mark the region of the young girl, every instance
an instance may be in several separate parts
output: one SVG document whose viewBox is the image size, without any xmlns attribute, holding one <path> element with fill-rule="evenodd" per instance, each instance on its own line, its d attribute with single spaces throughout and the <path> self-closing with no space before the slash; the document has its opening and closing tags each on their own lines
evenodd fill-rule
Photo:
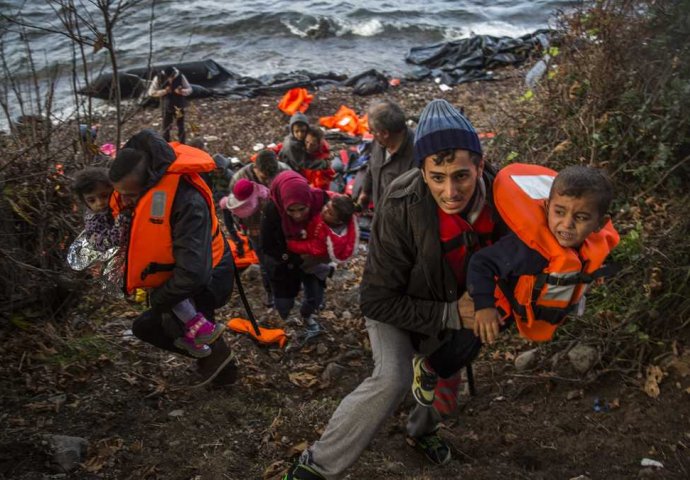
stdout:
<svg viewBox="0 0 690 480">
<path fill-rule="evenodd" d="M 86 236 L 90 244 L 98 251 L 103 252 L 119 246 L 124 253 L 127 248 L 129 229 L 131 222 L 131 213 L 124 212 L 114 219 L 109 203 L 113 188 L 105 168 L 92 168 L 82 170 L 77 173 L 73 185 L 73 190 L 85 207 L 84 219 Z M 211 348 L 207 345 L 217 339 L 222 333 L 225 328 L 225 324 L 215 324 L 208 321 L 201 312 L 197 311 L 191 300 L 187 299 L 175 305 L 172 310 L 174 314 L 184 325 L 184 335 L 175 340 L 175 346 L 196 358 L 202 358 L 211 354 Z"/>
<path fill-rule="evenodd" d="M 305 138 L 305 150 L 306 154 L 304 166 L 300 173 L 305 176 L 312 187 L 328 191 L 335 176 L 335 172 L 330 166 L 331 153 L 329 143 L 325 140 L 323 130 L 318 127 L 310 127 Z"/>
<path fill-rule="evenodd" d="M 305 231 L 306 239 L 287 239 L 288 250 L 298 254 L 319 257 L 329 257 L 332 262 L 342 262 L 347 260 L 356 252 L 359 234 L 356 220 L 354 216 L 355 207 L 352 199 L 343 195 L 336 195 L 326 203 L 320 213 L 312 218 Z"/>
</svg>

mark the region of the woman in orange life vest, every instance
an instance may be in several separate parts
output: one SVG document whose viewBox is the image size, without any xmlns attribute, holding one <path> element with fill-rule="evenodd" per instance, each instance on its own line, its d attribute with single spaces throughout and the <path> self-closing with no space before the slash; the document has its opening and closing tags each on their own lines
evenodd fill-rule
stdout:
<svg viewBox="0 0 690 480">
<path fill-rule="evenodd" d="M 146 342 L 169 351 L 185 354 L 190 353 L 175 346 L 175 340 L 183 335 L 182 323 L 172 314 L 171 309 L 184 299 L 192 299 L 196 307 L 208 320 L 213 321 L 215 309 L 227 303 L 233 286 L 233 263 L 231 251 L 219 228 L 210 191 L 198 172 L 214 169 L 215 165 L 209 156 L 197 149 L 178 144 L 169 144 L 153 130 L 143 130 L 131 138 L 117 156 L 110 169 L 109 175 L 116 191 L 111 202 L 115 214 L 128 208 L 134 211 L 132 226 L 128 240 L 125 279 L 125 289 L 149 288 L 151 308 L 135 320 L 132 327 L 134 335 Z M 231 352 L 221 337 L 210 345 L 212 354 L 198 360 L 202 375 L 209 376 L 225 363 Z M 230 362 L 215 379 L 216 383 L 231 383 L 236 378 L 236 366 Z"/>
</svg>

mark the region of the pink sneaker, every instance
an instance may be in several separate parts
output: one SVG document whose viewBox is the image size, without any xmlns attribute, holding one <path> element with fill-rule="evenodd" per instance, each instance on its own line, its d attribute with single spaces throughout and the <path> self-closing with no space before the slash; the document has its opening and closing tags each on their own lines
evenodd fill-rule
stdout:
<svg viewBox="0 0 690 480">
<path fill-rule="evenodd" d="M 197 313 L 197 315 L 187 322 L 185 326 L 186 332 L 185 337 L 193 342 L 197 345 L 203 345 L 212 343 L 218 339 L 226 328 L 225 324 L 220 323 L 216 324 L 210 322 L 204 317 L 202 313 Z"/>
</svg>

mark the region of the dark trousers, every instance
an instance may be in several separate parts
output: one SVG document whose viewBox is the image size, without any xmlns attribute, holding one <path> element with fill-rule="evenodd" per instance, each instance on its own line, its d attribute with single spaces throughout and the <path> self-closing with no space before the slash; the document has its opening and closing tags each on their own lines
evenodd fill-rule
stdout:
<svg viewBox="0 0 690 480">
<path fill-rule="evenodd" d="M 452 330 L 452 335 L 449 341 L 445 342 L 441 347 L 428 356 L 428 360 L 430 365 L 437 374 L 442 378 L 446 378 L 450 377 L 464 367 L 468 366 L 478 355 L 482 345 L 479 337 L 475 336 L 472 330 L 464 328 L 460 330 Z"/>
<path fill-rule="evenodd" d="M 302 273 L 301 278 L 301 283 L 303 287 L 303 300 L 300 309 L 300 315 L 304 318 L 308 317 L 317 311 L 322 301 L 326 284 L 316 276 L 312 274 Z M 295 302 L 295 297 L 287 298 L 280 298 L 276 297 L 274 300 L 276 309 L 283 320 L 287 318 Z"/>
<path fill-rule="evenodd" d="M 272 291 L 267 271 L 265 267 L 264 255 L 261 253 L 260 242 L 260 235 L 254 236 L 249 236 L 249 242 L 252 248 L 256 254 L 259 260 L 259 264 L 263 286 L 267 294 L 271 295 Z"/>
<path fill-rule="evenodd" d="M 168 142 L 170 141 L 172 124 L 175 117 L 175 107 L 171 106 L 167 106 L 163 112 L 163 138 Z M 184 144 L 186 139 L 184 111 L 184 107 L 180 108 L 178 107 L 181 115 L 176 118 L 179 142 Z"/>
</svg>

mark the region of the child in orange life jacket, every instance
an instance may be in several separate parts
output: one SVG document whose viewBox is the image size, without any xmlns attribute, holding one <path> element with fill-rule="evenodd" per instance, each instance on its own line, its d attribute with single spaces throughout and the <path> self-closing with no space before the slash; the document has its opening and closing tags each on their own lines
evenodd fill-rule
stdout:
<svg viewBox="0 0 690 480">
<path fill-rule="evenodd" d="M 306 154 L 302 170 L 299 171 L 314 188 L 319 188 L 324 190 L 328 190 L 332 181 L 335 176 L 335 172 L 330 166 L 330 160 L 331 156 L 329 143 L 324 139 L 324 133 L 322 129 L 318 127 L 310 127 L 306 134 L 304 143 Z"/>
<path fill-rule="evenodd" d="M 315 257 L 328 257 L 333 262 L 342 262 L 348 260 L 356 251 L 358 243 L 359 233 L 356 220 L 354 216 L 355 206 L 351 198 L 343 195 L 336 195 L 325 204 L 320 214 L 314 216 L 308 225 L 303 239 L 287 239 L 288 250 L 301 255 L 307 255 Z"/>
<path fill-rule="evenodd" d="M 107 169 L 102 168 L 87 168 L 77 173 L 72 187 L 74 192 L 86 208 L 84 216 L 85 230 L 88 241 L 97 251 L 104 252 L 112 248 L 118 247 L 122 255 L 127 249 L 128 238 L 131 222 L 131 215 L 124 213 L 114 219 L 109 202 L 113 191 L 113 187 L 108 177 Z M 211 349 L 207 344 L 216 340 L 222 333 L 225 327 L 223 324 L 214 324 L 205 319 L 202 313 L 198 312 L 191 300 L 187 299 L 174 306 L 172 311 L 185 325 L 185 335 L 175 340 L 175 346 L 185 351 L 196 358 L 202 358 L 211 354 Z"/>
<path fill-rule="evenodd" d="M 514 164 L 502 169 L 494 183 L 494 197 L 497 209 L 512 231 L 493 245 L 482 249 L 473 255 L 469 263 L 467 277 L 468 291 L 474 302 L 474 331 L 483 343 L 492 343 L 509 317 L 500 313 L 497 306 L 510 313 L 522 336 L 535 341 L 545 341 L 551 338 L 555 330 L 576 307 L 581 311 L 584 307 L 582 292 L 586 284 L 601 276 L 599 268 L 610 251 L 618 241 L 618 235 L 613 228 L 607 213 L 613 196 L 610 182 L 599 170 L 581 166 L 569 166 L 553 178 L 554 171 L 539 166 Z M 435 396 L 436 369 L 426 358 L 415 358 L 413 394 L 421 405 L 432 405 Z M 525 299 L 519 295 L 519 282 L 534 282 Z M 559 272 L 557 265 L 566 265 L 561 258 L 571 258 L 575 261 Z M 499 286 L 506 303 L 499 305 L 495 296 Z M 540 287 L 534 285 L 546 270 L 549 274 Z M 562 304 L 556 308 L 553 298 L 562 296 Z M 544 298 L 549 290 L 552 297 L 550 305 Z M 571 282 L 564 279 L 571 276 Z"/>
</svg>

